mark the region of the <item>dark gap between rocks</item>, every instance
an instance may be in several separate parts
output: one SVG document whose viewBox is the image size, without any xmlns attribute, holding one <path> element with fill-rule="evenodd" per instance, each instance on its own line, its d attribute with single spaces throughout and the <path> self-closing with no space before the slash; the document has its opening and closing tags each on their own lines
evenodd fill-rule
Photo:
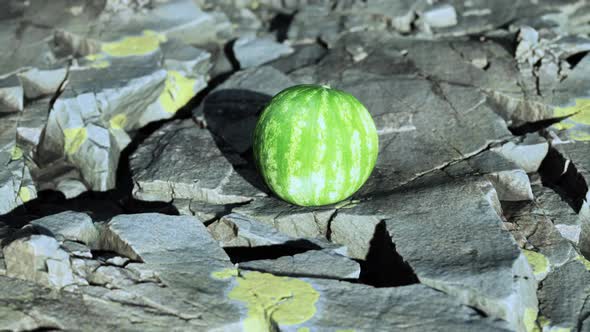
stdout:
<svg viewBox="0 0 590 332">
<path fill-rule="evenodd" d="M 370 285 L 376 287 L 394 287 L 419 283 L 418 278 L 411 267 L 406 263 L 396 250 L 395 244 L 393 244 L 392 239 L 385 226 L 383 221 L 376 226 L 373 237 L 370 242 L 370 247 L 365 261 L 359 261 L 361 267 L 361 271 L 359 279 L 361 283 Z"/>
<path fill-rule="evenodd" d="M 296 15 L 297 11 L 289 14 L 279 13 L 272 18 L 270 22 L 269 31 L 276 33 L 276 39 L 278 42 L 282 42 L 286 40 L 288 36 L 288 32 L 293 20 L 295 15 Z"/>
<path fill-rule="evenodd" d="M 237 59 L 233 50 L 233 47 L 236 41 L 236 39 L 235 39 L 226 43 L 223 48 L 224 53 L 226 57 L 230 63 L 232 67 L 233 71 L 237 71 L 240 69 L 240 65 L 238 60 Z"/>
<path fill-rule="evenodd" d="M 225 251 L 229 256 L 232 263 L 237 263 L 257 260 L 276 259 L 285 256 L 291 256 L 309 251 L 310 250 L 319 250 L 323 248 L 309 241 L 302 239 L 299 240 L 290 241 L 283 244 L 253 247 L 228 247 L 224 248 Z"/>
<path fill-rule="evenodd" d="M 130 263 L 143 263 L 140 261 L 132 260 L 131 258 L 127 257 L 116 252 L 115 251 L 98 249 L 93 249 L 95 250 L 91 250 L 92 258 L 99 261 L 104 265 L 112 265 L 116 266 L 116 265 L 108 263 L 107 262 L 108 259 L 116 257 L 123 257 L 129 259 L 124 265 L 123 263 L 123 267 Z"/>
<path fill-rule="evenodd" d="M 544 130 L 552 125 L 561 121 L 568 117 L 561 117 L 559 118 L 555 118 L 536 121 L 532 122 L 528 122 L 520 125 L 514 126 L 509 126 L 508 128 L 513 135 L 517 136 L 521 136 L 530 133 L 534 133 L 538 131 Z"/>
<path fill-rule="evenodd" d="M 570 56 L 565 59 L 569 64 L 571 68 L 569 69 L 574 69 L 581 60 L 590 52 L 588 51 L 584 52 L 578 53 Z"/>
<path fill-rule="evenodd" d="M 318 279 L 335 280 L 344 281 L 352 283 L 359 283 L 357 279 L 336 278 L 332 277 L 327 277 L 323 275 L 310 274 L 302 273 L 282 273 L 273 271 L 271 274 L 277 276 L 283 277 L 304 278 L 313 278 Z M 247 267 L 240 267 L 241 270 L 248 271 L 256 271 L 266 273 L 270 273 L 262 269 L 259 269 Z"/>
<path fill-rule="evenodd" d="M 550 147 L 547 155 L 541 164 L 538 173 L 540 174 L 543 185 L 552 189 L 559 194 L 561 198 L 569 204 L 576 213 L 579 213 L 585 198 L 588 188 L 584 177 L 578 172 L 576 167 L 571 161 L 569 162 L 554 148 Z"/>
</svg>

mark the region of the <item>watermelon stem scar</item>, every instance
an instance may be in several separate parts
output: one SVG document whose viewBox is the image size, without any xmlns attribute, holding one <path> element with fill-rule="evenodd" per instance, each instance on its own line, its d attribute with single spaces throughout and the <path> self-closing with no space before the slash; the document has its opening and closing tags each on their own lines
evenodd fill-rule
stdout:
<svg viewBox="0 0 590 332">
<path fill-rule="evenodd" d="M 365 183 L 374 168 L 378 154 L 378 136 L 373 119 L 362 103 L 349 93 L 323 85 L 306 85 L 291 86 L 275 95 L 263 111 L 256 125 L 253 141 L 254 160 L 263 179 L 272 192 L 282 199 L 293 204 L 304 206 L 320 206 L 338 202 L 351 196 Z"/>
</svg>

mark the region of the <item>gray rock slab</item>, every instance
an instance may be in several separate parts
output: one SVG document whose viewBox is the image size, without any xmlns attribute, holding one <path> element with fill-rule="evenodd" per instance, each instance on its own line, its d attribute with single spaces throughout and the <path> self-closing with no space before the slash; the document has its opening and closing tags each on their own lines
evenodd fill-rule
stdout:
<svg viewBox="0 0 590 332">
<path fill-rule="evenodd" d="M 309 251 L 291 256 L 286 256 L 271 260 L 259 260 L 244 262 L 239 264 L 240 269 L 260 271 L 276 275 L 336 279 L 357 279 L 360 274 L 360 264 L 347 257 L 335 253 L 331 250 L 309 250 Z"/>
<path fill-rule="evenodd" d="M 300 207 L 292 205 L 274 197 L 269 197 L 265 198 L 258 198 L 248 204 L 234 208 L 231 211 L 237 213 L 261 223 L 272 226 L 281 233 L 295 238 L 300 237 L 325 237 L 328 231 L 328 225 L 331 218 L 335 211 L 334 206 L 328 206 L 317 208 Z"/>
<path fill-rule="evenodd" d="M 86 277 L 88 282 L 94 285 L 99 285 L 108 288 L 125 288 L 137 283 L 131 271 L 119 267 L 113 266 L 100 266 Z"/>
<path fill-rule="evenodd" d="M 0 203 L 0 214 L 4 214 L 9 212 L 15 208 L 37 197 L 37 192 L 36 187 L 32 180 L 31 171 L 25 160 L 25 154 L 22 148 L 16 144 L 17 136 L 17 130 L 20 113 L 15 113 L 2 118 L 0 125 L 0 162 L 3 166 L 0 170 Z"/>
<path fill-rule="evenodd" d="M 442 5 L 427 10 L 422 13 L 422 17 L 423 21 L 428 27 L 433 28 L 444 28 L 451 27 L 457 25 L 457 13 L 455 9 L 452 5 Z"/>
<path fill-rule="evenodd" d="M 484 318 L 474 313 L 472 309 L 461 305 L 455 298 L 436 291 L 423 285 L 415 285 L 391 288 L 375 288 L 328 280 L 314 280 L 310 282 L 322 295 L 317 305 L 323 309 L 313 318 L 308 323 L 311 328 L 316 325 L 320 329 L 335 326 L 345 328 L 365 330 L 390 330 L 403 329 L 412 330 L 447 331 L 452 330 L 456 331 L 477 329 L 483 331 L 487 330 L 492 331 L 511 330 L 505 322 L 491 318 Z"/>
<path fill-rule="evenodd" d="M 58 90 L 66 78 L 67 72 L 67 68 L 47 69 L 43 69 L 33 68 L 26 71 L 18 73 L 18 77 L 23 87 L 25 97 L 29 99 L 38 98 L 42 96 L 53 96 Z"/>
<path fill-rule="evenodd" d="M 567 193 L 562 193 L 577 211 L 578 216 L 574 220 L 570 220 L 570 223 L 579 227 L 576 231 L 581 229 L 579 239 L 579 248 L 586 257 L 590 252 L 590 244 L 588 241 L 588 235 L 590 231 L 590 203 L 589 205 L 590 191 L 587 189 L 590 182 L 590 159 L 586 151 L 590 147 L 590 143 L 585 141 L 574 141 L 563 144 L 553 144 L 563 161 L 563 170 L 555 168 L 550 170 L 550 176 L 559 181 L 567 181 L 566 184 L 560 184 L 558 190 L 565 190 Z M 570 209 L 568 214 L 572 214 Z M 566 176 L 565 180 L 562 176 Z M 569 178 L 566 177 L 569 173 Z"/>
<path fill-rule="evenodd" d="M 229 259 L 225 253 L 210 236 L 202 222 L 194 217 L 186 216 L 170 216 L 149 213 L 133 215 L 121 215 L 114 218 L 109 222 L 105 231 L 102 235 L 102 247 L 119 253 L 136 261 L 140 261 L 150 264 L 164 264 L 197 262 L 208 259 L 229 262 Z"/>
<path fill-rule="evenodd" d="M 277 42 L 271 38 L 267 37 L 259 38 L 255 36 L 243 36 L 236 40 L 233 45 L 233 51 L 237 60 L 242 68 L 256 67 L 285 55 L 291 54 L 293 50 L 291 47 L 285 44 Z"/>
<path fill-rule="evenodd" d="M 138 199 L 153 201 L 171 201 L 175 199 L 187 199 L 215 204 L 225 204 L 251 201 L 256 196 L 265 195 L 239 175 L 230 161 L 218 148 L 214 138 L 208 130 L 200 128 L 191 120 L 175 121 L 162 127 L 145 140 L 131 156 L 130 161 L 134 184 L 133 195 Z M 236 155 L 234 160 L 239 162 L 240 158 Z"/>
<path fill-rule="evenodd" d="M 91 249 L 85 245 L 81 243 L 73 241 L 65 240 L 61 245 L 62 248 L 72 256 L 75 257 L 87 258 L 91 258 L 93 257 L 91 251 Z"/>
<path fill-rule="evenodd" d="M 157 214 L 119 215 L 110 221 L 103 235 L 102 248 L 117 252 L 143 264 L 135 263 L 132 270 L 139 272 L 140 280 L 156 280 L 166 287 L 150 282 L 142 282 L 123 287 L 135 304 L 143 303 L 162 311 L 170 313 L 206 326 L 218 326 L 235 324 L 238 315 L 233 304 L 229 303 L 223 295 L 228 286 L 229 280 L 216 279 L 216 273 L 233 268 L 229 258 L 217 243 L 209 234 L 200 220 L 187 216 L 169 216 Z"/>
<path fill-rule="evenodd" d="M 490 182 L 473 179 L 466 181 L 455 181 L 428 186 L 428 182 L 413 188 L 409 187 L 397 193 L 378 197 L 348 209 L 340 209 L 331 224 L 331 239 L 348 247 L 350 256 L 363 259 L 367 253 L 377 224 L 384 220 L 386 228 L 398 253 L 412 268 L 421 282 L 455 296 L 464 303 L 477 307 L 493 316 L 507 320 L 514 329 L 524 329 L 523 314 L 528 310 L 537 311 L 536 284 L 530 266 L 511 235 L 504 227 L 497 209 L 497 196 Z"/>
<path fill-rule="evenodd" d="M 273 226 L 245 216 L 237 213 L 231 213 L 210 224 L 207 227 L 212 236 L 217 240 L 222 247 L 259 247 L 276 245 L 294 248 L 319 250 L 317 249 L 323 249 L 336 254 L 343 255 L 347 255 L 347 248 L 343 246 L 328 241 L 322 237 L 299 237 L 289 236 Z"/>
<path fill-rule="evenodd" d="M 158 331 L 164 329 L 180 330 L 199 327 L 176 316 L 170 315 L 155 315 L 153 308 L 136 306 L 107 300 L 88 294 L 80 294 L 64 291 L 57 291 L 41 287 L 34 283 L 22 280 L 5 277 L 0 277 L 0 288 L 3 295 L 0 299 L 0 325 L 11 330 L 26 330 L 40 328 L 77 330 L 101 330 L 124 329 L 130 331 Z"/>
<path fill-rule="evenodd" d="M 91 217 L 84 213 L 69 211 L 68 211 L 34 220 L 30 223 L 36 226 L 48 231 L 59 240 L 67 240 L 78 241 L 91 246 L 95 246 L 99 238 L 99 233 L 93 222 Z"/>
<path fill-rule="evenodd" d="M 539 299 L 540 315 L 544 316 L 548 321 L 543 328 L 551 328 L 574 329 L 579 327 L 582 319 L 587 316 L 590 309 L 586 304 L 590 293 L 589 285 L 590 283 L 590 274 L 581 262 L 577 261 L 572 261 L 556 269 L 542 282 L 538 293 Z"/>
<path fill-rule="evenodd" d="M 393 330 L 465 331 L 473 329 L 484 331 L 500 331 L 509 330 L 509 326 L 503 321 L 491 318 L 483 318 L 472 309 L 460 304 L 456 299 L 423 285 L 416 285 L 388 288 L 374 288 L 369 286 L 323 279 L 279 277 L 264 273 L 243 271 L 236 279 L 238 283 L 229 293 L 229 297 L 234 298 L 241 307 L 250 309 L 252 314 L 244 322 L 245 327 L 254 325 L 262 329 L 275 324 L 279 329 L 287 331 L 306 330 L 360 330 L 364 331 Z M 272 287 L 278 287 L 277 294 L 282 294 L 283 298 L 272 298 Z M 291 314 L 296 302 L 297 318 Z M 243 296 L 245 291 L 250 297 Z"/>
<path fill-rule="evenodd" d="M 7 77 L 0 79 L 0 113 L 5 113 L 18 112 L 23 110 L 24 100 L 24 90 L 21 83 L 15 74 Z"/>
<path fill-rule="evenodd" d="M 7 276 L 34 281 L 43 285 L 59 288 L 66 286 L 74 282 L 69 256 L 65 251 L 61 249 L 58 242 L 53 238 L 43 235 L 31 235 L 31 236 L 14 240 L 9 244 L 3 248 L 6 265 Z"/>
<path fill-rule="evenodd" d="M 312 43 L 314 44 L 293 45 L 294 52 L 290 55 L 279 58 L 269 63 L 269 65 L 284 73 L 288 73 L 301 68 L 311 65 L 318 62 L 327 54 L 328 50 L 324 47 L 317 43 Z"/>
</svg>

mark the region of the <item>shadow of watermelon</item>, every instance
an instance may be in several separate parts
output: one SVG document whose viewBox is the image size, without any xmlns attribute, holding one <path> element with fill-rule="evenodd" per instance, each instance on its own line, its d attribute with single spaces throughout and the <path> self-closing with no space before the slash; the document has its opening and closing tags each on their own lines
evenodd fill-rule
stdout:
<svg viewBox="0 0 590 332">
<path fill-rule="evenodd" d="M 269 192 L 254 163 L 252 147 L 254 129 L 260 114 L 272 96 L 242 89 L 222 89 L 213 92 L 207 96 L 203 102 L 202 111 L 207 127 L 213 135 L 217 146 L 239 174 L 251 184 L 265 193 Z"/>
</svg>

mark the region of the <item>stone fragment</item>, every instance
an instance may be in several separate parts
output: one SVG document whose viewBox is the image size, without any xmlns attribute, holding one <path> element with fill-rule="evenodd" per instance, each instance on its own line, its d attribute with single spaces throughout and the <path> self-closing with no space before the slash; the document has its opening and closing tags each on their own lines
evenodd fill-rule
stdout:
<svg viewBox="0 0 590 332">
<path fill-rule="evenodd" d="M 187 199 L 214 204 L 225 204 L 245 202 L 249 201 L 261 193 L 238 173 L 222 152 L 217 148 L 214 138 L 208 130 L 199 128 L 192 120 L 171 122 L 155 132 L 143 142 L 130 158 L 131 169 L 134 181 L 133 195 L 138 199 L 150 201 L 165 201 L 169 202 L 175 199 Z M 232 160 L 240 161 L 240 157 L 236 156 Z"/>
<path fill-rule="evenodd" d="M 134 215 L 121 215 L 114 218 L 109 222 L 102 236 L 102 248 L 112 250 L 133 260 L 151 264 L 158 264 L 187 263 L 198 261 L 206 258 L 230 261 L 225 253 L 210 236 L 202 222 L 193 217 L 185 216 L 170 216 L 146 213 Z"/>
<path fill-rule="evenodd" d="M 123 289 L 135 283 L 133 274 L 129 271 L 125 269 L 119 267 L 113 266 L 100 266 L 86 277 L 89 283 L 94 285 L 98 285 L 109 288 L 119 288 Z"/>
<path fill-rule="evenodd" d="M 520 246 L 529 249 L 533 249 L 548 259 L 550 268 L 554 269 L 572 260 L 578 255 L 576 247 L 579 242 L 581 231 L 581 225 L 576 214 L 566 202 L 562 201 L 558 194 L 552 190 L 543 186 L 539 183 L 535 183 L 532 188 L 535 195 L 535 200 L 531 202 L 515 202 L 510 204 L 506 203 L 503 204 L 504 215 L 509 223 L 513 223 L 516 227 L 511 231 Z"/>
<path fill-rule="evenodd" d="M 93 257 L 90 249 L 85 245 L 78 242 L 71 241 L 67 240 L 65 240 L 61 245 L 64 250 L 70 254 L 70 256 L 85 258 L 91 258 Z"/>
<path fill-rule="evenodd" d="M 258 221 L 237 213 L 231 213 L 210 224 L 207 228 L 211 234 L 219 243 L 223 247 L 258 247 L 278 245 L 292 248 L 307 249 L 324 249 L 340 255 L 347 255 L 347 248 L 343 246 L 332 243 L 320 237 L 316 238 L 306 237 L 295 237 L 287 235 L 271 225 Z"/>
<path fill-rule="evenodd" d="M 17 129 L 20 113 L 5 115 L 0 122 L 0 164 L 3 165 L 0 169 L 0 202 L 0 214 L 5 214 L 17 207 L 37 197 L 37 190 L 32 178 L 30 168 L 26 163 L 23 148 L 16 144 L 17 133 Z"/>
<path fill-rule="evenodd" d="M 18 76 L 22 84 L 24 91 L 25 98 L 32 99 L 44 96 L 53 96 L 58 90 L 66 78 L 67 72 L 67 68 L 62 68 L 42 70 L 33 67 L 32 69 L 19 73 Z"/>
<path fill-rule="evenodd" d="M 78 276 L 84 279 L 87 279 L 89 275 L 90 275 L 97 269 L 101 266 L 100 262 L 92 259 L 72 258 L 71 263 L 73 272 Z"/>
<path fill-rule="evenodd" d="M 3 249 L 6 264 L 7 276 L 31 280 L 46 286 L 60 288 L 68 285 L 74 283 L 69 257 L 69 255 L 59 247 L 59 243 L 53 238 L 43 235 L 32 235 L 27 238 L 22 238 L 15 240 L 5 247 Z"/>
<path fill-rule="evenodd" d="M 116 257 L 112 257 L 106 260 L 106 263 L 109 264 L 117 266 L 124 266 L 129 260 L 128 258 L 119 256 L 114 256 Z"/>
<path fill-rule="evenodd" d="M 303 253 L 290 256 L 286 256 L 271 260 L 259 260 L 244 262 L 239 264 L 240 269 L 260 271 L 276 275 L 305 277 L 311 277 L 335 279 L 357 279 L 360 274 L 360 265 L 356 262 L 346 257 L 335 253 L 330 250 L 310 250 Z"/>
<path fill-rule="evenodd" d="M 548 151 L 549 147 L 547 142 L 523 145 L 512 142 L 508 142 L 500 147 L 492 149 L 493 151 L 497 152 L 507 159 L 510 160 L 523 169 L 527 173 L 536 172 L 539 168 Z"/>
<path fill-rule="evenodd" d="M 68 240 L 81 242 L 92 247 L 96 245 L 99 237 L 99 233 L 92 220 L 87 214 L 73 211 L 67 211 L 38 219 L 36 219 L 30 223 L 48 231 L 60 241 Z"/>
<path fill-rule="evenodd" d="M 452 5 L 443 5 L 437 6 L 426 11 L 422 14 L 422 18 L 427 26 L 437 29 L 438 28 L 444 28 L 451 27 L 457 25 L 457 14 L 455 9 Z"/>
<path fill-rule="evenodd" d="M 18 112 L 23 110 L 24 100 L 24 91 L 22 86 L 16 75 L 11 75 L 11 76 L 0 78 L 0 113 L 5 113 Z"/>
<path fill-rule="evenodd" d="M 293 49 L 289 46 L 285 44 L 277 42 L 268 37 L 258 38 L 255 36 L 243 36 L 236 40 L 233 45 L 233 51 L 237 60 L 242 68 L 256 67 L 285 55 L 293 53 Z"/>
<path fill-rule="evenodd" d="M 295 238 L 302 237 L 314 238 L 315 237 L 325 237 L 328 231 L 328 225 L 331 218 L 335 211 L 334 206 L 328 206 L 316 208 L 302 207 L 292 205 L 274 197 L 268 197 L 266 198 L 259 198 L 246 205 L 235 207 L 232 211 L 254 220 L 271 226 L 281 233 Z"/>
</svg>

